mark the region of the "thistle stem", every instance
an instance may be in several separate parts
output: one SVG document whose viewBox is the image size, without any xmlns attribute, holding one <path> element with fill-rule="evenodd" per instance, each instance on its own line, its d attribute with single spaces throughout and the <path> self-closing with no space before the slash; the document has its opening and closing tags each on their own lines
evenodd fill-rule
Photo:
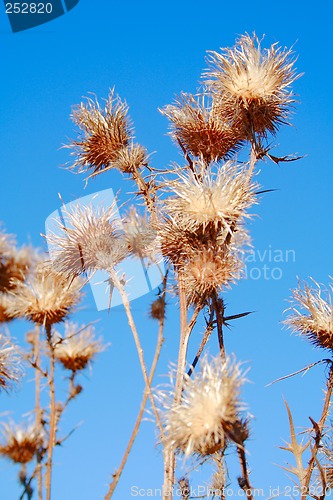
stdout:
<svg viewBox="0 0 333 500">
<path fill-rule="evenodd" d="M 180 401 L 183 387 L 184 374 L 186 365 L 186 357 L 189 339 L 191 331 L 188 329 L 187 318 L 187 307 L 185 283 L 182 271 L 178 269 L 178 280 L 180 309 L 180 341 L 179 348 L 177 369 L 175 389 L 174 400 L 176 404 Z M 164 473 L 163 496 L 163 500 L 172 500 L 173 496 L 172 491 L 174 483 L 175 467 L 176 466 L 175 453 L 175 449 L 170 449 L 164 451 Z"/>
<path fill-rule="evenodd" d="M 40 432 L 42 428 L 42 412 L 40 399 L 41 391 L 41 374 L 40 370 L 36 369 L 35 372 L 35 415 L 36 427 Z M 36 471 L 37 479 L 38 499 L 43 500 L 43 483 L 42 466 L 41 462 L 42 458 L 38 451 L 37 460 L 37 464 Z M 35 329 L 34 356 L 34 361 L 39 367 L 40 361 L 40 326 L 36 324 Z"/>
<path fill-rule="evenodd" d="M 219 304 L 217 293 L 214 293 L 212 299 L 212 304 L 215 311 L 215 315 L 217 327 L 218 339 L 221 357 L 222 357 L 222 360 L 225 360 L 226 356 L 224 341 L 223 330 L 223 320 L 224 312 L 223 303 Z"/>
<path fill-rule="evenodd" d="M 46 477 L 45 481 L 46 485 L 46 500 L 50 500 L 51 498 L 52 469 L 53 465 L 53 452 L 55 444 L 56 430 L 56 415 L 55 392 L 55 363 L 54 348 L 52 344 L 52 334 L 50 325 L 46 325 L 45 329 L 50 353 L 50 364 L 49 383 L 50 405 L 49 437 L 48 446 L 48 451 L 46 467 Z"/>
<path fill-rule="evenodd" d="M 118 483 L 127 461 L 133 445 L 139 430 L 143 415 L 149 395 L 149 391 L 145 388 L 143 397 L 134 427 L 131 436 L 120 464 L 117 470 L 113 475 L 113 479 L 109 486 L 109 489 L 105 497 L 105 500 L 110 500 L 116 488 Z M 157 344 L 149 376 L 149 381 L 151 385 L 156 369 L 156 368 L 159 357 L 164 340 L 163 335 L 164 323 L 164 319 L 160 321 Z"/>
<path fill-rule="evenodd" d="M 127 294 L 125 290 L 124 285 L 117 275 L 114 269 L 110 269 L 109 272 L 111 280 L 114 285 L 118 290 L 122 299 L 128 322 L 132 333 L 138 354 L 140 364 L 145 384 L 145 390 L 148 391 L 149 396 L 156 421 L 158 427 L 160 431 L 161 435 L 163 435 L 163 429 L 159 414 L 157 410 L 154 398 L 152 392 L 150 382 L 148 377 L 146 364 L 144 358 L 143 350 L 138 333 L 131 310 L 130 305 Z"/>
<path fill-rule="evenodd" d="M 149 396 L 149 392 L 145 386 L 144 393 L 137 418 L 129 441 L 118 469 L 113 475 L 113 479 L 109 486 L 109 489 L 105 497 L 105 500 L 110 500 L 116 488 L 129 456 L 133 445 L 139 430 L 143 415 L 147 402 Z M 165 321 L 164 317 L 159 320 L 158 338 L 154 356 L 149 376 L 149 382 L 151 386 L 156 369 L 158 360 L 160 356 L 161 350 L 164 340 L 163 334 Z M 166 277 L 165 275 L 163 285 L 163 292 L 161 296 L 163 299 L 165 305 L 165 299 Z"/>
<path fill-rule="evenodd" d="M 323 407 L 321 416 L 319 422 L 317 423 L 312 419 L 310 417 L 315 433 L 314 444 L 308 464 L 305 475 L 304 482 L 302 485 L 302 493 L 301 500 L 305 500 L 309 494 L 309 488 L 312 475 L 316 462 L 318 452 L 321 446 L 321 441 L 323 433 L 324 426 L 329 413 L 329 408 L 333 390 L 333 365 L 332 363 L 330 370 L 327 382 L 327 388 Z"/>
<path fill-rule="evenodd" d="M 253 500 L 252 489 L 250 484 L 248 472 L 246 459 L 244 446 L 240 445 L 237 445 L 237 451 L 241 467 L 242 476 L 239 480 L 239 484 L 242 489 L 245 493 L 248 500 Z"/>
</svg>

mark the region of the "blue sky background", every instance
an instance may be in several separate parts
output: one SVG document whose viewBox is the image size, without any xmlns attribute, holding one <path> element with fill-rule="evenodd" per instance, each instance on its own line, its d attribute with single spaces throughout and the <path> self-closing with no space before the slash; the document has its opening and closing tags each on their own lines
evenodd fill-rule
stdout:
<svg viewBox="0 0 333 500">
<path fill-rule="evenodd" d="M 292 127 L 283 128 L 277 137 L 277 154 L 299 153 L 306 156 L 298 162 L 277 166 L 271 163 L 262 164 L 259 180 L 264 188 L 278 190 L 264 196 L 250 225 L 255 249 L 263 255 L 265 251 L 295 251 L 295 258 L 283 263 L 270 262 L 267 253 L 264 262 L 253 263 L 248 267 L 280 267 L 282 279 L 246 279 L 225 295 L 229 314 L 252 310 L 256 313 L 235 323 L 226 334 L 227 351 L 235 353 L 250 369 L 244 396 L 254 417 L 248 456 L 253 486 L 264 489 L 266 499 L 270 488 L 292 484 L 277 465 L 293 459 L 278 448 L 289 435 L 283 397 L 290 403 L 298 430 L 309 428 L 308 416 L 319 419 L 325 373 L 323 366 L 316 367 L 308 373 L 266 388 L 268 382 L 327 356 L 282 328 L 281 319 L 297 275 L 305 279 L 309 276 L 327 284 L 332 273 L 332 167 L 331 162 L 333 102 L 331 98 L 333 71 L 331 45 L 332 9 L 330 2 L 311 4 L 298 1 L 273 3 L 240 1 L 235 4 L 213 0 L 209 3 L 181 2 L 121 2 L 80 0 L 78 6 L 64 16 L 40 27 L 13 35 L 2 6 L 0 10 L 0 35 L 2 68 L 0 117 L 1 123 L 1 149 L 0 218 L 9 232 L 17 235 L 18 242 L 42 246 L 45 218 L 59 207 L 58 191 L 66 202 L 103 189 L 132 189 L 118 173 L 108 173 L 91 182 L 85 190 L 83 178 L 58 167 L 69 161 L 68 150 L 58 149 L 76 134 L 69 117 L 71 106 L 90 92 L 105 98 L 113 85 L 130 106 L 138 140 L 153 153 L 153 167 L 164 168 L 181 157 L 167 136 L 167 122 L 156 109 L 170 103 L 177 92 L 195 91 L 204 63 L 205 51 L 233 45 L 235 38 L 244 32 L 266 34 L 266 45 L 279 41 L 284 47 L 293 45 L 298 56 L 297 69 L 305 75 L 293 85 L 299 98 Z M 85 390 L 68 411 L 62 427 L 63 435 L 78 423 L 82 424 L 61 449 L 56 450 L 53 500 L 99 500 L 106 493 L 108 480 L 119 463 L 138 410 L 143 383 L 134 345 L 122 307 L 97 313 L 88 288 L 85 306 L 74 318 L 80 322 L 99 320 L 97 329 L 110 345 L 83 379 Z M 158 488 L 162 481 L 162 458 L 150 418 L 144 422 L 114 499 L 131 499 L 130 487 Z M 152 358 L 156 337 L 156 326 L 148 317 L 148 305 L 155 298 L 153 293 L 132 303 L 147 358 Z M 28 373 L 21 390 L 0 399 L 0 413 L 9 412 L 17 419 L 33 407 L 32 373 Z M 170 306 L 159 375 L 166 374 L 169 361 L 175 361 L 178 341 L 177 310 Z M 15 468 L 3 460 L 0 464 L 0 499 L 15 500 L 19 497 Z M 19 321 L 10 326 L 11 334 L 21 341 L 30 326 Z M 200 327 L 194 334 L 191 353 L 200 338 Z M 165 377 L 157 376 L 154 384 L 164 383 Z M 216 341 L 212 338 L 210 352 L 216 351 Z M 230 479 L 234 485 L 235 468 Z"/>
</svg>

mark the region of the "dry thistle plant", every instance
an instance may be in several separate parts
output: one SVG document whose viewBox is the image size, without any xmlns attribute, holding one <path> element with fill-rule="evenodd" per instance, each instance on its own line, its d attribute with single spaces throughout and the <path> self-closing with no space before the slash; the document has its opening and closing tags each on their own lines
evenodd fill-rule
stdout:
<svg viewBox="0 0 333 500">
<path fill-rule="evenodd" d="M 35 325 L 34 330 L 29 332 L 26 337 L 28 349 L 18 351 L 8 336 L 0 335 L 0 389 L 9 390 L 21 378 L 23 365 L 34 369 L 35 394 L 34 421 L 28 424 L 3 423 L 3 439 L 0 445 L 0 455 L 20 464 L 19 481 L 23 488 L 22 497 L 33 498 L 35 491 L 33 482 L 37 479 L 37 499 L 51 499 L 53 459 L 54 447 L 62 444 L 64 439 L 59 432 L 59 424 L 67 405 L 82 392 L 83 387 L 76 382 L 77 375 L 90 364 L 96 354 L 103 350 L 103 344 L 95 337 L 92 325 L 78 327 L 65 321 L 65 335 L 59 334 L 59 327 L 78 304 L 82 297 L 81 290 L 83 283 L 79 277 L 70 277 L 56 269 L 53 265 L 37 256 L 36 252 L 16 249 L 13 239 L 3 232 L 0 236 L 1 256 L 1 322 L 7 322 L 16 318 L 27 320 Z M 55 362 L 59 362 L 68 373 L 68 394 L 64 401 L 59 401 L 56 395 L 58 380 L 55 368 Z M 44 406 L 45 397 L 41 393 L 48 391 L 48 405 Z"/>
<path fill-rule="evenodd" d="M 327 443 L 331 437 L 331 424 L 327 425 L 331 414 L 331 403 L 333 388 L 333 361 L 330 356 L 300 370 L 304 371 L 319 363 L 325 363 L 328 368 L 328 374 L 326 378 L 325 396 L 319 420 L 314 420 L 310 415 L 311 428 L 305 442 L 298 443 L 290 409 L 286 403 L 289 419 L 291 439 L 289 444 L 283 448 L 294 455 L 297 466 L 285 468 L 296 476 L 302 500 L 306 500 L 310 496 L 314 498 L 324 498 L 329 493 L 332 483 L 332 469 L 330 465 L 332 455 Z M 332 297 L 332 284 L 326 290 L 312 279 L 312 286 L 299 281 L 298 286 L 292 293 L 292 304 L 289 310 L 292 314 L 283 322 L 295 333 L 304 337 L 317 348 L 332 351 L 333 346 L 332 339 L 333 314 Z"/>
<path fill-rule="evenodd" d="M 27 359 L 36 371 L 36 429 L 45 433 L 46 443 L 37 455 L 35 475 L 38 481 L 38 498 L 50 500 L 53 450 L 59 439 L 58 425 L 67 404 L 83 390 L 75 378 L 104 347 L 94 335 L 91 326 L 78 327 L 66 320 L 80 298 L 80 275 L 87 275 L 87 282 L 96 271 L 107 271 L 110 288 L 116 288 L 123 302 L 129 327 L 135 343 L 145 386 L 136 422 L 119 466 L 114 474 L 104 499 L 109 500 L 114 493 L 137 435 L 149 398 L 159 435 L 164 461 L 163 500 L 173 500 L 177 474 L 183 472 L 180 458 L 193 459 L 198 470 L 204 462 L 212 466 L 212 498 L 225 498 L 223 491 L 229 477 L 229 456 L 234 452 L 239 463 L 238 486 L 249 500 L 253 499 L 246 444 L 249 434 L 249 416 L 239 394 L 244 378 L 235 354 L 226 352 L 223 329 L 230 321 L 246 316 L 247 312 L 226 316 L 224 290 L 242 278 L 243 254 L 250 240 L 246 225 L 260 199 L 257 163 L 266 158 L 278 163 L 289 157 L 274 157 L 269 154 L 270 145 L 280 126 L 288 122 L 295 99 L 291 86 L 297 77 L 294 54 L 275 45 L 265 49 L 257 36 L 243 35 L 232 48 L 208 53 L 209 68 L 203 75 L 204 86 L 194 95 L 182 92 L 175 102 L 159 111 L 170 121 L 170 134 L 183 156 L 182 164 L 163 170 L 153 168 L 145 148 L 135 142 L 128 106 L 112 90 L 102 108 L 97 99 L 88 99 L 73 109 L 72 118 L 79 129 L 79 137 L 70 144 L 75 160 L 69 169 L 87 175 L 87 179 L 117 169 L 136 185 L 135 195 L 143 202 L 144 214 L 129 206 L 121 221 L 117 216 L 116 201 L 109 207 L 84 206 L 79 204 L 64 210 L 64 219 L 58 221 L 57 231 L 47 236 L 51 262 L 37 265 L 32 277 L 24 271 L 21 278 L 11 270 L 10 289 L 0 290 L 0 318 L 23 317 L 36 324 L 36 330 L 29 337 L 31 351 Z M 133 316 L 126 285 L 133 277 L 123 272 L 122 263 L 127 257 L 158 265 L 163 257 L 167 270 L 160 269 L 162 285 L 148 312 L 159 330 L 152 364 L 148 368 L 139 332 Z M 330 482 L 330 464 L 321 465 L 319 452 L 330 405 L 333 375 L 331 368 L 322 416 L 319 422 L 312 421 L 314 438 L 303 445 L 297 442 L 292 416 L 287 406 L 292 440 L 285 448 L 294 454 L 297 466 L 289 471 L 296 475 L 303 500 L 310 494 L 314 469 L 318 471 L 322 486 Z M 287 323 L 321 348 L 332 349 L 332 304 L 323 299 L 319 290 L 311 290 L 307 286 L 294 292 L 294 298 L 308 314 L 301 313 L 297 305 Z M 159 389 L 151 389 L 163 342 L 167 297 L 170 290 L 175 290 L 179 314 L 179 349 L 175 354 L 176 366 L 172 390 L 165 393 Z M 70 372 L 68 399 L 58 404 L 55 397 L 55 363 Z M 207 324 L 194 360 L 188 359 L 188 343 L 201 315 Z M 183 498 L 190 499 L 189 489 L 194 475 L 194 470 L 184 473 L 178 483 Z M 1 265 L 9 266 L 10 239 L 2 235 L 0 241 Z M 40 405 L 41 377 L 45 378 L 49 391 L 50 406 L 47 410 Z M 214 333 L 218 338 L 219 352 L 212 356 L 207 355 L 207 342 Z M 47 370 L 43 368 L 40 329 L 45 329 Z M 28 497 L 31 493 L 31 482 L 23 470 L 21 481 Z M 65 321 L 65 334 L 58 334 L 59 324 Z M 238 151 L 247 158 L 239 161 Z M 303 453 L 309 453 L 306 466 Z"/>
<path fill-rule="evenodd" d="M 21 357 L 18 352 L 18 348 L 14 346 L 8 337 L 0 333 L 0 390 L 7 390 L 11 388 L 21 377 L 22 373 L 22 362 Z"/>
</svg>

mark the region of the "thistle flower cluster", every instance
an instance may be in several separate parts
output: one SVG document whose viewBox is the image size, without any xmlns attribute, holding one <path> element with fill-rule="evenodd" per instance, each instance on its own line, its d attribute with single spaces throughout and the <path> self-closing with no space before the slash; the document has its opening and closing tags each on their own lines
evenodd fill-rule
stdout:
<svg viewBox="0 0 333 500">
<path fill-rule="evenodd" d="M 100 339 L 96 338 L 93 326 L 83 326 L 79 327 L 76 323 L 66 322 L 65 325 L 65 333 L 63 337 L 58 334 L 55 334 L 54 339 L 54 355 L 56 360 L 66 369 L 76 372 L 85 369 L 90 362 L 94 359 L 96 355 L 104 350 L 104 347 Z"/>
<path fill-rule="evenodd" d="M 239 234 L 244 234 L 243 221 L 249 216 L 247 211 L 256 201 L 256 194 L 257 184 L 251 181 L 246 167 L 241 167 L 233 161 L 229 161 L 222 165 L 217 165 L 215 171 L 212 166 L 207 169 L 201 161 L 195 164 L 199 167 L 196 171 L 185 174 L 180 173 L 175 181 L 171 182 L 169 191 L 171 195 L 164 202 L 164 217 L 159 230 L 162 253 L 183 272 L 187 289 L 187 295 L 190 303 L 194 303 L 200 300 L 204 301 L 212 295 L 236 280 L 240 276 L 243 263 L 240 257 L 244 238 L 240 238 Z"/>
<path fill-rule="evenodd" d="M 109 208 L 77 205 L 69 209 L 64 209 L 64 219 L 55 221 L 58 225 L 58 231 L 47 236 L 52 262 L 52 266 L 55 271 L 70 276 L 78 276 L 88 271 L 102 270 L 112 268 L 125 258 L 128 252 L 125 242 L 119 238 L 119 225 L 116 219 L 116 204 L 114 201 Z"/>
<path fill-rule="evenodd" d="M 128 106 L 111 90 L 103 110 L 97 100 L 89 99 L 73 109 L 72 119 L 82 132 L 81 140 L 73 142 L 68 146 L 74 148 L 73 154 L 77 157 L 71 168 L 76 169 L 80 172 L 92 171 L 90 177 L 115 167 L 125 173 L 131 173 L 147 163 L 147 152 L 141 145 L 135 144 L 131 122 L 128 117 Z"/>
<path fill-rule="evenodd" d="M 311 287 L 306 283 L 299 282 L 298 288 L 293 290 L 292 297 L 293 304 L 291 308 L 293 314 L 283 322 L 295 332 L 307 337 L 309 341 L 317 347 L 333 350 L 333 310 L 332 297 L 333 285 L 329 284 L 329 290 L 323 291 L 318 283 L 314 282 L 314 287 Z"/>
<path fill-rule="evenodd" d="M 69 277 L 76 277 L 82 274 L 102 270 L 109 272 L 114 270 L 125 258 L 131 256 L 157 263 L 159 259 L 157 233 L 146 216 L 140 216 L 132 207 L 124 218 L 120 220 L 115 200 L 110 207 L 87 205 L 89 206 L 77 205 L 63 210 L 64 218 L 56 220 L 57 230 L 47 235 L 47 241 L 49 246 L 53 270 L 57 273 L 61 273 Z"/>
<path fill-rule="evenodd" d="M 19 380 L 22 375 L 22 368 L 21 357 L 18 353 L 17 349 L 6 335 L 0 334 L 0 389 L 8 390 Z"/>
<path fill-rule="evenodd" d="M 266 136 L 268 132 L 275 133 L 280 124 L 285 124 L 290 113 L 290 107 L 294 101 L 294 97 L 290 87 L 297 77 L 295 73 L 291 50 L 281 50 L 275 43 L 268 49 L 262 49 L 259 39 L 255 36 L 243 35 L 232 49 L 225 49 L 220 53 L 212 51 L 208 60 L 210 68 L 205 74 L 205 82 L 212 94 L 219 114 L 232 123 L 240 130 L 243 139 L 252 139 L 256 132 L 260 136 Z"/>
<path fill-rule="evenodd" d="M 11 236 L 2 231 L 0 234 L 0 323 L 8 322 L 14 318 L 9 311 L 9 307 L 12 301 L 12 298 L 9 292 L 15 289 L 18 283 L 23 282 L 26 277 L 36 262 L 37 256 L 33 250 L 27 247 L 17 248 L 15 243 L 15 239 Z"/>
<path fill-rule="evenodd" d="M 207 164 L 227 158 L 233 154 L 240 147 L 242 138 L 240 132 L 237 128 L 230 125 L 229 121 L 225 120 L 215 105 L 207 96 L 203 95 L 197 97 L 190 94 L 182 93 L 179 99 L 177 98 L 175 104 L 166 106 L 160 111 L 168 118 L 171 123 L 171 135 L 175 142 L 179 144 L 187 150 L 190 154 L 199 159 L 203 159 Z"/>
<path fill-rule="evenodd" d="M 294 68 L 294 62 L 291 50 L 281 50 L 275 43 L 268 49 L 262 49 L 260 40 L 255 36 L 243 35 L 233 48 L 221 49 L 221 52 L 211 51 L 208 60 L 209 68 L 203 75 L 205 87 L 197 96 L 183 93 L 174 103 L 160 110 L 171 121 L 171 135 L 176 142 L 191 155 L 204 160 L 207 164 L 225 159 L 234 154 L 244 141 L 264 137 L 269 133 L 275 133 L 280 124 L 285 124 L 290 114 L 290 108 L 294 100 L 291 85 L 297 77 Z"/>
<path fill-rule="evenodd" d="M 223 361 L 220 356 L 209 360 L 206 355 L 201 361 L 200 370 L 191 377 L 186 375 L 182 394 L 180 402 L 174 402 L 173 394 L 160 393 L 164 410 L 163 415 L 165 426 L 164 445 L 186 455 L 197 454 L 205 456 L 212 454 L 225 447 L 228 440 L 242 443 L 248 434 L 244 430 L 241 418 L 241 412 L 245 410 L 244 404 L 240 402 L 239 398 L 241 386 L 245 380 L 238 364 L 229 358 Z"/>
<path fill-rule="evenodd" d="M 9 459 L 15 463 L 26 464 L 31 461 L 32 461 L 39 449 L 43 446 L 44 438 L 43 434 L 35 425 L 26 423 L 20 424 L 15 424 L 13 421 L 7 424 L 3 424 L 3 432 L 2 430 L 3 438 L 2 443 L 0 443 L 0 455 L 1 455 Z"/>
<path fill-rule="evenodd" d="M 13 299 L 9 307 L 9 313 L 14 317 L 27 319 L 39 325 L 49 326 L 63 321 L 78 303 L 81 299 L 82 282 L 78 279 L 69 280 L 66 275 L 57 273 L 54 270 L 50 265 L 45 262 L 41 262 L 37 266 L 34 274 L 29 277 L 25 282 L 18 282 L 15 288 L 11 293 Z"/>
</svg>

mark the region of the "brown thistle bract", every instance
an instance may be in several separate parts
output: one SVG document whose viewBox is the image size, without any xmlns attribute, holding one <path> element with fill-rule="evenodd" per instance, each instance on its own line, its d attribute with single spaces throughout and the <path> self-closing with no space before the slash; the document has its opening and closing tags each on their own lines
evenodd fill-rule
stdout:
<svg viewBox="0 0 333 500">
<path fill-rule="evenodd" d="M 64 337 L 55 337 L 54 351 L 55 359 L 63 365 L 63 367 L 74 372 L 85 369 L 89 363 L 93 360 L 96 355 L 104 350 L 104 347 L 100 340 L 95 337 L 93 326 L 85 327 L 79 327 L 76 324 L 67 322 L 65 325 L 65 333 Z"/>
<path fill-rule="evenodd" d="M 222 116 L 243 129 L 245 138 L 252 139 L 254 132 L 265 136 L 267 132 L 275 133 L 281 124 L 286 124 L 290 113 L 290 106 L 295 100 L 290 87 L 297 77 L 295 73 L 291 50 L 283 50 L 274 44 L 268 49 L 262 49 L 259 39 L 255 36 L 243 35 L 233 49 L 225 49 L 220 53 L 212 51 L 208 60 L 210 68 L 205 74 L 206 83 L 211 91 Z"/>
<path fill-rule="evenodd" d="M 232 126 L 225 120 L 220 115 L 212 104 L 210 106 L 205 104 L 205 95 L 198 99 L 190 94 L 181 94 L 180 98 L 176 100 L 175 105 L 168 105 L 160 111 L 171 121 L 171 135 L 176 142 L 180 141 L 181 145 L 190 153 L 197 158 L 201 158 L 207 163 L 214 161 L 219 161 L 224 158 L 235 152 L 240 140 L 240 133 L 236 126 Z"/>
<path fill-rule="evenodd" d="M 145 148 L 139 144 L 134 144 L 132 143 L 127 147 L 120 149 L 112 164 L 112 168 L 115 168 L 122 172 L 127 173 L 131 173 L 144 166 L 148 165 L 148 156 L 147 152 Z"/>
<path fill-rule="evenodd" d="M 3 432 L 3 442 L 0 446 L 0 454 L 16 463 L 25 464 L 32 460 L 43 443 L 43 438 L 34 425 L 17 425 L 12 422 L 8 424 L 3 424 L 4 429 Z"/>
<path fill-rule="evenodd" d="M 230 229 L 240 218 L 247 215 L 246 210 L 257 201 L 255 193 L 258 185 L 250 181 L 246 167 L 240 167 L 232 161 L 228 161 L 222 166 L 218 166 L 216 173 L 211 168 L 207 170 L 199 177 L 196 173 L 178 174 L 178 179 L 170 184 L 171 196 L 165 200 L 165 212 L 183 226 L 183 230 L 189 230 L 193 232 L 200 227 L 204 228 L 209 224 L 220 226 Z M 203 165 L 198 161 L 199 170 Z"/>
<path fill-rule="evenodd" d="M 217 254 L 216 249 L 203 247 L 200 251 L 194 251 L 188 255 L 188 259 L 182 268 L 183 275 L 185 280 L 187 302 L 196 304 L 200 301 L 205 301 L 214 293 L 229 286 L 233 283 L 240 277 L 243 264 L 241 260 L 235 254 L 231 253 L 227 247 L 223 248 Z"/>
<path fill-rule="evenodd" d="M 162 297 L 158 297 L 156 300 L 151 303 L 150 308 L 150 316 L 152 319 L 161 320 L 165 319 L 165 299 Z"/>
<path fill-rule="evenodd" d="M 11 315 L 9 311 L 9 307 L 11 304 L 11 300 L 12 298 L 8 293 L 0 292 L 0 324 L 8 322 L 14 319 L 12 313 Z"/>
<path fill-rule="evenodd" d="M 129 173 L 138 168 L 147 161 L 146 151 L 141 146 L 133 144 L 133 133 L 131 124 L 128 115 L 128 108 L 127 104 L 121 101 L 119 97 L 114 94 L 112 89 L 107 100 L 106 100 L 104 109 L 101 108 L 97 100 L 93 100 L 88 98 L 86 102 L 74 107 L 71 117 L 74 122 L 82 131 L 82 138 L 78 141 L 74 141 L 68 146 L 74 149 L 73 154 L 78 157 L 70 169 L 77 168 L 78 172 L 92 171 L 92 176 L 111 168 L 118 168 L 123 172 Z"/>
<path fill-rule="evenodd" d="M 70 276 L 77 276 L 90 270 L 91 271 L 112 268 L 129 254 L 126 243 L 119 235 L 118 227 L 118 223 L 115 218 L 116 214 L 116 201 L 109 208 L 77 205 L 70 209 L 64 209 L 63 211 L 65 222 L 65 227 L 62 220 L 57 220 L 59 228 L 58 234 L 54 233 L 47 236 L 53 267 L 56 272 L 60 272 Z"/>
<path fill-rule="evenodd" d="M 78 279 L 69 280 L 66 276 L 54 272 L 54 269 L 48 264 L 44 263 L 40 263 L 37 267 L 34 275 L 30 277 L 24 282 L 19 282 L 11 293 L 13 299 L 8 309 L 9 313 L 15 317 L 25 318 L 32 321 L 37 324 L 48 326 L 63 321 L 68 314 L 72 311 L 73 307 L 77 305 L 81 298 L 81 292 L 82 282 Z"/>
<path fill-rule="evenodd" d="M 0 334 L 0 389 L 9 389 L 19 380 L 22 375 L 22 371 L 21 358 L 14 346 L 6 336 Z"/>
<path fill-rule="evenodd" d="M 36 261 L 36 254 L 30 247 L 24 247 L 20 249 L 16 248 L 15 240 L 13 236 L 9 235 L 2 231 L 0 234 L 0 292 L 4 292 L 13 288 L 14 280 L 21 280 L 23 281 L 27 273 Z"/>
<path fill-rule="evenodd" d="M 148 217 L 139 215 L 136 211 L 134 207 L 131 207 L 128 214 L 122 219 L 123 237 L 127 244 L 129 252 L 133 255 L 142 258 L 149 258 L 153 261 L 156 261 L 159 248 L 157 237 L 157 233 Z"/>
<path fill-rule="evenodd" d="M 293 304 L 292 308 L 293 314 L 283 322 L 292 329 L 296 333 L 306 336 L 315 346 L 327 349 L 333 349 L 333 310 L 332 299 L 330 291 L 322 292 L 320 285 L 314 282 L 316 288 L 310 288 L 307 284 L 300 281 L 297 289 L 293 290 L 292 294 Z M 329 287 L 332 293 L 333 288 L 332 283 Z"/>
<path fill-rule="evenodd" d="M 234 439 L 234 429 L 238 429 L 240 418 L 240 412 L 246 408 L 239 400 L 240 388 L 245 379 L 241 373 L 239 365 L 229 359 L 222 361 L 220 355 L 209 361 L 206 355 L 201 362 L 200 371 L 191 378 L 185 374 L 184 389 L 180 403 L 175 403 L 172 394 L 168 396 L 160 394 L 164 408 L 165 436 L 163 441 L 166 447 L 174 448 L 188 456 L 194 453 L 205 456 L 214 453 L 224 447 L 227 439 Z"/>
</svg>

